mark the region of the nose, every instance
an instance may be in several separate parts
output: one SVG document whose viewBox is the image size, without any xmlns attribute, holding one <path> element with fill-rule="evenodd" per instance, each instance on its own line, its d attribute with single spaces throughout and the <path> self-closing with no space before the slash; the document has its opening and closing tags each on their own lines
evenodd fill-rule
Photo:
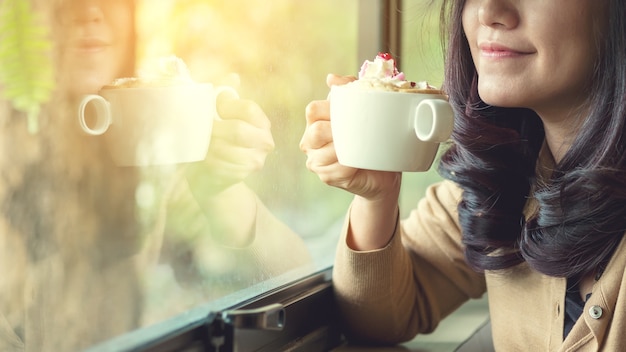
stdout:
<svg viewBox="0 0 626 352">
<path fill-rule="evenodd" d="M 510 29 L 517 27 L 520 21 L 518 9 L 515 6 L 511 0 L 482 0 L 478 9 L 478 16 L 480 24 L 484 26 Z"/>
<path fill-rule="evenodd" d="M 75 22 L 80 23 L 86 23 L 101 22 L 104 18 L 104 14 L 99 0 L 76 0 L 70 2 L 72 18 Z"/>
</svg>

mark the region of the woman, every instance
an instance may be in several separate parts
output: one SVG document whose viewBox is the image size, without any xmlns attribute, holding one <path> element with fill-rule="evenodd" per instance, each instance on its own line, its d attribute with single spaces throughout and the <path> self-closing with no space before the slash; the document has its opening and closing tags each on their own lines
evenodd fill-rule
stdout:
<svg viewBox="0 0 626 352">
<path fill-rule="evenodd" d="M 622 70 L 626 49 L 624 26 L 626 7 L 620 0 L 570 2 L 566 0 L 467 0 L 445 2 L 444 7 L 449 24 L 444 87 L 457 114 L 451 145 L 442 158 L 439 170 L 447 180 L 431 187 L 416 209 L 403 222 L 397 222 L 401 174 L 351 169 L 337 164 L 329 124 L 328 101 L 316 101 L 307 106 L 307 127 L 300 146 L 308 155 L 307 166 L 328 184 L 345 189 L 355 194 L 337 253 L 334 277 L 337 296 L 348 334 L 355 339 L 393 344 L 433 330 L 442 319 L 465 301 L 488 292 L 495 350 L 510 351 L 602 350 L 615 351 L 625 344 L 626 315 L 623 308 L 626 297 L 626 248 L 622 240 L 626 226 L 625 93 L 626 74 Z M 328 85 L 343 84 L 354 78 L 329 76 Z"/>
</svg>

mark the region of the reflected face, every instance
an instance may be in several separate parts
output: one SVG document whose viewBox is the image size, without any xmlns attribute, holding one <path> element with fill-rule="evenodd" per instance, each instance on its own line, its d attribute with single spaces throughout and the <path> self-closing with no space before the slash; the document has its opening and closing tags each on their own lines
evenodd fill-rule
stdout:
<svg viewBox="0 0 626 352">
<path fill-rule="evenodd" d="M 489 104 L 506 107 L 524 107 L 533 109 L 541 115 L 558 113 L 581 104 L 586 94 L 597 57 L 596 39 L 608 17 L 603 1 L 587 0 L 577 0 L 573 6 L 572 0 L 526 0 L 522 1 L 502 0 L 467 0 L 463 9 L 462 23 L 479 77 L 478 87 L 481 98 Z"/>
<path fill-rule="evenodd" d="M 128 66 L 132 63 L 134 39 L 134 0 L 65 0 L 60 11 L 60 18 L 63 32 L 61 68 L 60 77 L 67 82 L 71 92 L 76 95 L 96 92 L 104 85 L 111 82 L 115 78 L 128 74 Z"/>
</svg>

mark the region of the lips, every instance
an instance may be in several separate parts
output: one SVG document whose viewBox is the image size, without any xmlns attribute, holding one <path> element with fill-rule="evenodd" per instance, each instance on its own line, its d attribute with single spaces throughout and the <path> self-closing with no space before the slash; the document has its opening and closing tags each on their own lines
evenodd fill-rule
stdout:
<svg viewBox="0 0 626 352">
<path fill-rule="evenodd" d="M 87 52 L 94 52 L 101 51 L 105 49 L 111 45 L 108 41 L 98 38 L 81 38 L 74 41 L 72 46 L 77 50 Z"/>
<path fill-rule="evenodd" d="M 513 48 L 508 46 L 493 42 L 485 42 L 478 45 L 482 57 L 498 58 L 517 57 L 533 54 L 533 52 L 529 50 Z"/>
</svg>

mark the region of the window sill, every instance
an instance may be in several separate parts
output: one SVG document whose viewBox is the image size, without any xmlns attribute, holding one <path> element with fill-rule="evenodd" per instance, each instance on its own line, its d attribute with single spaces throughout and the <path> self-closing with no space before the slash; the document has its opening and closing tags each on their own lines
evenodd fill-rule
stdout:
<svg viewBox="0 0 626 352">
<path fill-rule="evenodd" d="M 456 311 L 442 321 L 433 333 L 425 335 L 419 335 L 412 340 L 399 346 L 378 348 L 374 347 L 353 346 L 347 345 L 334 349 L 333 352 L 358 352 L 362 351 L 375 352 L 407 352 L 411 351 L 420 352 L 491 352 L 493 349 L 491 338 L 487 300 L 486 296 L 481 299 L 468 301 Z"/>
</svg>

